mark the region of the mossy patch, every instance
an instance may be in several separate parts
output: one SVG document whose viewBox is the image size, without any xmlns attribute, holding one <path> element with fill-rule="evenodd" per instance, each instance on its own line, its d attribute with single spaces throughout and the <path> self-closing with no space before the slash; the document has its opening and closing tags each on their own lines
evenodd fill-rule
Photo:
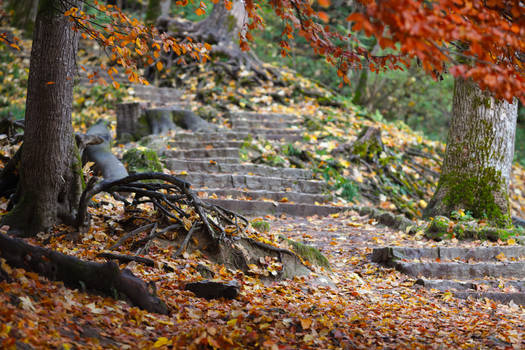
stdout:
<svg viewBox="0 0 525 350">
<path fill-rule="evenodd" d="M 270 230 L 270 223 L 267 221 L 260 219 L 256 219 L 251 222 L 251 226 L 256 230 L 259 232 L 269 232 Z"/>
<path fill-rule="evenodd" d="M 145 147 L 136 147 L 138 148 L 133 148 L 127 151 L 126 152 L 123 157 L 123 161 L 129 173 L 156 172 L 162 172 L 163 168 L 157 154 L 154 150 L 149 149 Z"/>
<path fill-rule="evenodd" d="M 310 264 L 315 265 L 326 268 L 326 269 L 330 269 L 330 265 L 328 260 L 319 250 L 312 246 L 291 240 L 282 235 L 278 236 L 285 241 L 291 248 L 294 252 L 296 254 L 304 260 L 309 262 Z"/>
<path fill-rule="evenodd" d="M 487 225 L 483 222 L 479 222 L 475 220 L 463 220 L 455 221 L 443 216 L 437 216 L 426 225 L 425 236 L 430 239 L 438 241 L 455 238 L 459 240 L 465 240 L 469 239 L 476 240 L 485 240 L 496 241 L 500 240 L 505 241 L 513 237 L 521 235 L 523 231 L 518 228 L 501 228 Z"/>
<path fill-rule="evenodd" d="M 458 174 L 450 173 L 441 175 L 439 186 L 447 186 L 447 193 L 443 200 L 444 204 L 449 208 L 457 209 L 459 207 L 464 208 L 471 212 L 474 217 L 487 219 L 496 226 L 505 227 L 509 225 L 511 221 L 507 210 L 503 210 L 500 203 L 497 202 L 494 194 L 506 185 L 505 184 L 501 172 L 489 167 L 484 173 L 476 176 L 465 176 L 465 174 Z M 504 198 L 506 203 L 508 209 L 508 198 Z"/>
</svg>

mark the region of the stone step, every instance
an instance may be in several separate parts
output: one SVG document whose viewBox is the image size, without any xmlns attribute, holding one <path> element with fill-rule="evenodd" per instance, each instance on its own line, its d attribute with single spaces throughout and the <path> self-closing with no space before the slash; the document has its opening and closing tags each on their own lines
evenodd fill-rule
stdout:
<svg viewBox="0 0 525 350">
<path fill-rule="evenodd" d="M 278 129 L 286 129 L 292 126 L 296 125 L 300 125 L 300 122 L 296 119 L 288 121 L 271 121 L 249 120 L 231 120 L 230 123 L 232 129 L 247 128 L 253 129 L 257 128 Z"/>
<path fill-rule="evenodd" d="M 269 121 L 284 122 L 289 120 L 298 119 L 298 117 L 292 114 L 267 113 L 249 112 L 232 112 L 228 114 L 228 119 L 233 120 L 254 120 Z"/>
<path fill-rule="evenodd" d="M 442 291 L 451 290 L 460 291 L 479 290 L 483 289 L 486 290 L 490 288 L 498 289 L 501 282 L 503 283 L 505 287 L 511 287 L 520 292 L 525 292 L 525 280 L 503 280 L 505 281 L 495 280 L 470 280 L 466 281 L 448 280 L 444 280 L 440 279 L 436 280 L 428 279 L 418 279 L 415 283 L 423 286 L 427 288 L 436 289 Z"/>
<path fill-rule="evenodd" d="M 305 131 L 304 129 L 292 128 L 258 128 L 242 127 L 231 129 L 236 132 L 243 133 L 249 133 L 252 137 L 256 137 L 262 135 L 266 138 L 266 135 L 292 135 L 296 136 L 298 135 L 302 136 Z"/>
<path fill-rule="evenodd" d="M 253 133 L 245 132 L 232 131 L 231 129 L 225 129 L 230 131 L 227 131 L 222 132 L 218 133 L 178 133 L 174 135 L 173 139 L 179 141 L 199 141 L 236 140 L 242 141 L 248 138 L 253 137 L 257 137 L 258 135 Z M 280 140 L 284 142 L 292 142 L 304 139 L 303 138 L 302 134 L 277 133 L 273 134 L 263 134 L 264 138 L 270 140 Z"/>
<path fill-rule="evenodd" d="M 166 104 L 171 104 L 175 103 L 179 100 L 183 93 L 183 91 L 175 88 L 160 87 L 141 85 L 132 85 L 133 92 L 131 94 L 132 96 L 137 97 L 143 100 L 155 103 Z"/>
<path fill-rule="evenodd" d="M 481 299 L 486 298 L 491 299 L 498 302 L 505 303 L 513 302 L 518 305 L 525 305 L 525 280 L 507 280 L 503 281 L 504 287 L 508 288 L 509 286 L 515 289 L 515 291 L 507 292 L 498 290 L 500 281 L 475 280 L 471 281 L 430 280 L 422 279 L 417 279 L 416 284 L 432 289 L 436 289 L 442 291 L 451 291 L 455 297 L 463 299 L 472 298 L 477 298 Z"/>
<path fill-rule="evenodd" d="M 417 263 L 401 261 L 397 261 L 394 266 L 399 271 L 415 277 L 423 277 L 431 279 L 452 279 L 467 280 L 487 277 L 520 278 L 525 278 L 525 262 L 489 263 L 476 263 L 440 262 L 431 263 L 427 262 Z"/>
<path fill-rule="evenodd" d="M 215 140 L 207 141 L 193 141 L 187 140 L 189 141 L 172 141 L 167 144 L 174 149 L 186 149 L 207 148 L 239 148 L 243 145 L 244 141 Z"/>
<path fill-rule="evenodd" d="M 226 197 L 230 196 L 235 199 L 244 198 L 253 200 L 268 199 L 275 201 L 281 201 L 285 198 L 287 202 L 292 202 L 302 204 L 309 204 L 322 203 L 330 201 L 332 197 L 328 195 L 302 193 L 294 192 L 281 192 L 257 190 L 251 191 L 244 191 L 237 189 L 224 189 L 194 189 L 195 192 L 199 193 L 204 192 L 208 194 L 208 195 L 215 194 L 220 197 Z"/>
<path fill-rule="evenodd" d="M 177 176 L 187 181 L 192 184 L 193 188 L 232 188 L 252 190 L 259 190 L 282 191 L 288 190 L 297 192 L 318 194 L 323 192 L 326 187 L 326 183 L 322 181 L 312 180 L 295 180 L 276 177 L 269 177 L 249 175 L 221 174 L 215 174 L 196 172 L 187 172 L 187 174 Z"/>
<path fill-rule="evenodd" d="M 164 156 L 169 158 L 182 159 L 205 158 L 209 158 L 213 159 L 217 157 L 232 158 L 239 157 L 239 148 L 214 148 L 210 149 L 200 148 L 198 149 L 179 150 L 167 149 L 160 151 L 161 156 Z"/>
<path fill-rule="evenodd" d="M 461 292 L 457 292 L 453 293 L 455 297 L 463 299 L 472 298 L 482 299 L 486 298 L 502 303 L 510 303 L 511 301 L 517 305 L 525 305 L 525 293 L 519 292 L 515 293 L 495 292 L 486 292 L 466 291 Z"/>
<path fill-rule="evenodd" d="M 477 247 L 473 248 L 453 247 L 434 247 L 424 248 L 402 247 L 390 247 L 374 248 L 372 255 L 372 261 L 379 263 L 390 264 L 398 260 L 410 260 L 421 259 L 435 261 L 438 259 L 441 261 L 459 260 L 464 261 L 493 261 L 505 259 L 525 259 L 525 246 L 495 246 L 493 247 Z"/>
<path fill-rule="evenodd" d="M 284 214 L 292 216 L 298 216 L 303 217 L 316 215 L 319 216 L 326 216 L 331 214 L 349 210 L 349 208 L 324 205 L 300 204 L 280 203 L 260 201 L 233 200 L 219 199 L 204 199 L 205 202 L 223 207 L 247 216 L 258 216 L 270 214 L 273 215 L 279 215 Z"/>
<path fill-rule="evenodd" d="M 287 178 L 294 179 L 311 180 L 313 176 L 310 170 L 291 168 L 276 168 L 264 165 L 250 164 L 231 164 L 215 161 L 210 162 L 210 160 L 200 161 L 193 160 L 167 159 L 165 162 L 165 166 L 169 169 L 174 171 L 181 170 L 196 172 L 203 172 L 218 173 L 251 175 L 252 174 L 260 176 L 275 177 Z"/>
<path fill-rule="evenodd" d="M 169 167 L 172 166 L 175 168 L 180 168 L 180 164 L 187 164 L 188 162 L 193 163 L 193 162 L 198 163 L 206 163 L 213 164 L 218 163 L 222 165 L 240 165 L 240 161 L 239 157 L 214 157 L 213 159 L 207 158 L 192 158 L 191 160 L 187 159 L 161 159 L 161 161 L 165 163 L 166 168 L 173 170 Z M 181 171 L 188 169 L 182 168 Z"/>
</svg>

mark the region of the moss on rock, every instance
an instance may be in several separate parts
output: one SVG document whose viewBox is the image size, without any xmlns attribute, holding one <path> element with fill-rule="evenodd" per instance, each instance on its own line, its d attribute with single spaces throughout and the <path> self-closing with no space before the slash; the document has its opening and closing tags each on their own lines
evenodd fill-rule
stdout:
<svg viewBox="0 0 525 350">
<path fill-rule="evenodd" d="M 278 236 L 285 241 L 291 248 L 294 252 L 296 254 L 304 260 L 309 262 L 311 264 L 330 269 L 330 264 L 328 260 L 319 250 L 312 246 L 291 240 L 282 235 Z"/>
<path fill-rule="evenodd" d="M 123 157 L 123 161 L 126 167 L 130 173 L 152 172 L 160 172 L 164 169 L 160 161 L 156 152 L 148 148 L 139 146 L 139 147 L 130 149 L 125 153 Z"/>
</svg>

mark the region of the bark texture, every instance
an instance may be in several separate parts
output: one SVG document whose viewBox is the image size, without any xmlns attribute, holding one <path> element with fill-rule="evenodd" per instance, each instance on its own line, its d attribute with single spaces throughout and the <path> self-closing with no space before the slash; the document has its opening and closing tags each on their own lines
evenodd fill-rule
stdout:
<svg viewBox="0 0 525 350">
<path fill-rule="evenodd" d="M 151 293 L 145 282 L 133 275 L 131 271 L 126 269 L 121 270 L 115 262 L 102 263 L 86 261 L 41 247 L 28 244 L 23 239 L 12 238 L 0 233 L 0 257 L 4 258 L 9 265 L 37 273 L 50 279 L 63 281 L 67 286 L 75 288 L 85 288 L 102 292 L 109 296 L 120 295 L 127 298 L 135 305 L 145 310 L 164 314 L 168 312 L 166 305 L 157 297 Z"/>
<path fill-rule="evenodd" d="M 496 100 L 487 92 L 482 91 L 475 83 L 469 80 L 457 79 L 455 83 L 453 106 L 453 115 L 449 132 L 445 157 L 442 168 L 438 187 L 425 212 L 425 216 L 448 215 L 454 210 L 463 209 L 471 211 L 474 216 L 478 218 L 485 217 L 494 223 L 500 225 L 505 225 L 510 223 L 508 192 L 514 149 L 515 134 L 517 115 L 517 102 L 511 104 L 505 101 Z"/>
<path fill-rule="evenodd" d="M 278 78 L 278 74 L 269 67 L 265 66 L 252 51 L 242 51 L 239 45 L 239 35 L 245 30 L 244 25 L 248 19 L 244 5 L 243 0 L 234 0 L 231 10 L 226 9 L 223 1 L 217 2 L 214 6 L 208 17 L 201 21 L 196 23 L 185 20 L 174 19 L 162 16 L 157 20 L 157 26 L 161 32 L 167 32 L 171 35 L 186 40 L 187 37 L 191 37 L 195 42 L 204 42 L 208 43 L 212 46 L 211 53 L 211 57 L 218 57 L 222 58 L 213 64 L 236 79 L 241 69 L 253 71 L 256 79 L 263 80 L 270 80 Z M 180 58 L 173 55 L 172 60 L 176 61 Z M 171 66 L 172 62 L 166 62 L 167 67 Z"/>
<path fill-rule="evenodd" d="M 62 14 L 66 9 L 59 0 L 45 0 L 41 5 L 36 21 L 31 55 L 26 107 L 24 144 L 21 157 L 20 180 L 15 199 L 16 204 L 13 210 L 3 219 L 3 223 L 11 226 L 12 230 L 28 235 L 46 230 L 60 222 L 72 223 L 75 216 L 81 192 L 81 164 L 75 142 L 71 120 L 75 60 L 79 35 L 71 30 L 69 20 Z M 80 7 L 80 1 L 75 0 L 68 3 L 68 8 L 73 6 Z"/>
</svg>

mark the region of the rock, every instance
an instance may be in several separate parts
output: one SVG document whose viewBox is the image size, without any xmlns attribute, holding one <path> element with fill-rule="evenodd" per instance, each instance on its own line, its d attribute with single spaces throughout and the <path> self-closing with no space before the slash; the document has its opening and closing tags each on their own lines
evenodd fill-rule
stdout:
<svg viewBox="0 0 525 350">
<path fill-rule="evenodd" d="M 197 282 L 187 283 L 184 290 L 188 290 L 192 292 L 198 297 L 209 299 L 215 299 L 220 298 L 233 299 L 237 297 L 239 293 L 240 287 L 239 283 L 236 281 L 218 281 L 205 280 Z"/>
<path fill-rule="evenodd" d="M 213 278 L 215 275 L 215 273 L 205 265 L 199 263 L 196 267 L 196 269 L 200 274 L 202 277 L 207 278 Z"/>
<path fill-rule="evenodd" d="M 123 157 L 123 161 L 127 168 L 130 173 L 155 172 L 162 172 L 163 168 L 161 163 L 156 152 L 155 151 L 145 147 L 138 147 L 127 150 Z"/>
</svg>

